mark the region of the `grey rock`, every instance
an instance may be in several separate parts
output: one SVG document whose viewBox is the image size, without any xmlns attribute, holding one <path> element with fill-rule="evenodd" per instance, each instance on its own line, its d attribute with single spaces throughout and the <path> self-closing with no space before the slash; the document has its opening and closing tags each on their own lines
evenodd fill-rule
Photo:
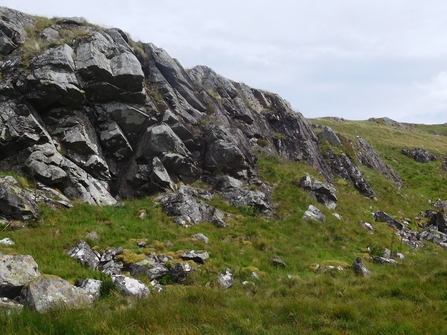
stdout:
<svg viewBox="0 0 447 335">
<path fill-rule="evenodd" d="M 112 280 L 117 288 L 123 295 L 130 296 L 134 296 L 142 299 L 147 298 L 150 294 L 150 290 L 145 284 L 140 281 L 133 278 L 128 277 L 121 275 L 113 275 Z"/>
<path fill-rule="evenodd" d="M 85 239 L 93 241 L 97 241 L 99 240 L 99 236 L 97 232 L 95 231 L 93 231 L 91 232 L 87 234 L 86 233 Z"/>
<path fill-rule="evenodd" d="M 397 172 L 389 167 L 380 157 L 368 142 L 359 136 L 357 136 L 357 151 L 356 155 L 359 161 L 364 165 L 377 171 L 395 183 L 396 187 L 399 189 L 403 186 L 403 182 L 401 178 Z"/>
<path fill-rule="evenodd" d="M 15 243 L 9 238 L 5 238 L 1 240 L 0 241 L 0 245 L 11 246 L 15 245 Z"/>
<path fill-rule="evenodd" d="M 382 264 L 395 264 L 397 263 L 396 260 L 392 259 L 393 258 L 389 258 L 378 256 L 373 256 L 372 258 L 375 263 Z"/>
<path fill-rule="evenodd" d="M 422 148 L 418 148 L 410 149 L 405 148 L 401 150 L 401 153 L 411 158 L 412 158 L 418 162 L 423 163 L 428 163 L 428 162 L 436 160 L 437 158 L 434 154 Z"/>
<path fill-rule="evenodd" d="M 225 274 L 219 274 L 217 281 L 218 287 L 224 290 L 231 288 L 234 285 L 235 281 L 230 269 L 226 269 Z"/>
<path fill-rule="evenodd" d="M 1 18 L 0 21 L 0 52 L 5 55 L 7 55 L 15 49 L 20 46 L 24 43 L 27 37 L 26 29 L 34 27 L 35 23 L 35 19 L 29 15 L 16 10 L 1 6 L 0 9 Z"/>
<path fill-rule="evenodd" d="M 209 238 L 203 234 L 201 233 L 200 233 L 193 235 L 191 238 L 192 240 L 197 241 L 201 241 L 205 243 L 206 244 L 210 243 L 209 242 Z"/>
<path fill-rule="evenodd" d="M 404 227 L 404 225 L 396 219 L 385 212 L 381 211 L 377 211 L 373 213 L 375 220 L 375 221 L 380 222 L 386 222 L 388 225 L 393 227 L 398 230 L 402 230 Z"/>
<path fill-rule="evenodd" d="M 286 263 L 278 256 L 276 255 L 269 259 L 269 260 L 272 265 L 279 267 L 283 267 L 283 268 L 287 267 Z"/>
<path fill-rule="evenodd" d="M 317 180 L 312 180 L 312 178 L 308 175 L 301 178 L 299 182 L 300 186 L 307 191 L 319 202 L 323 204 L 330 209 L 335 209 L 336 203 L 338 200 L 335 194 L 335 187 L 327 183 L 323 183 Z"/>
<path fill-rule="evenodd" d="M 30 308 L 40 313 L 44 313 L 53 309 L 66 308 L 84 308 L 92 305 L 94 300 L 91 294 L 87 293 L 84 289 L 79 288 L 60 278 L 55 276 L 40 276 L 27 284 L 21 292 L 21 300 Z"/>
<path fill-rule="evenodd" d="M 321 139 L 325 140 L 334 146 L 340 147 L 343 145 L 341 141 L 334 131 L 333 132 L 332 128 L 324 126 L 322 132 L 318 134 L 318 138 L 319 138 L 321 142 Z"/>
<path fill-rule="evenodd" d="M 4 297 L 0 297 L 0 311 L 6 311 L 6 314 L 9 315 L 16 313 L 20 313 L 23 309 L 24 305 L 14 300 Z"/>
<path fill-rule="evenodd" d="M 99 253 L 91 249 L 91 248 L 87 243 L 83 241 L 79 241 L 74 247 L 67 251 L 67 255 L 77 260 L 90 269 L 97 270 L 98 268 L 101 256 Z"/>
<path fill-rule="evenodd" d="M 174 183 L 168 173 L 163 164 L 158 157 L 154 157 L 152 161 L 152 167 L 151 182 L 158 187 L 163 190 L 171 190 L 175 191 L 176 188 Z"/>
<path fill-rule="evenodd" d="M 19 296 L 21 289 L 30 281 L 40 276 L 37 263 L 34 260 L 32 256 L 26 255 L 2 255 L 0 252 L 0 297 L 5 297 L 13 299 Z"/>
<path fill-rule="evenodd" d="M 188 275 L 192 273 L 194 269 L 189 263 L 185 262 L 181 262 L 174 265 L 169 269 L 169 273 L 172 277 L 177 283 L 184 283 Z"/>
<path fill-rule="evenodd" d="M 107 126 L 105 130 L 101 131 L 100 136 L 101 142 L 107 150 L 111 152 L 115 156 L 118 161 L 125 159 L 129 157 L 133 154 L 133 150 L 131 146 L 123 132 L 116 121 L 111 121 Z"/>
<path fill-rule="evenodd" d="M 71 108 L 81 106 L 85 99 L 85 97 L 75 73 L 74 52 L 72 48 L 66 44 L 56 48 L 50 48 L 32 60 L 30 65 L 31 73 L 27 79 L 33 89 L 28 93 L 27 98 L 35 107 L 41 110 L 51 105 L 55 105 L 70 106 Z"/>
<path fill-rule="evenodd" d="M 383 117 L 381 118 L 372 118 L 368 119 L 368 121 L 376 123 L 376 124 L 389 126 L 400 129 L 407 129 L 407 126 L 404 124 L 391 119 L 387 117 Z"/>
<path fill-rule="evenodd" d="M 75 286 L 83 290 L 88 297 L 91 302 L 95 302 L 98 298 L 99 300 L 102 281 L 94 279 L 83 279 L 85 280 L 80 280 L 76 281 Z"/>
<path fill-rule="evenodd" d="M 181 186 L 177 193 L 169 194 L 160 199 L 162 205 L 165 212 L 170 216 L 174 216 L 176 222 L 184 226 L 194 225 L 203 222 L 210 222 L 221 227 L 227 226 L 224 220 L 225 214 L 219 210 L 201 201 L 197 201 L 195 197 L 199 196 L 200 192 L 191 187 Z"/>
<path fill-rule="evenodd" d="M 200 264 L 204 264 L 206 260 L 210 257 L 208 252 L 204 250 L 185 250 L 181 257 L 184 260 L 193 260 L 195 263 Z"/>
<path fill-rule="evenodd" d="M 0 214 L 6 217 L 22 221 L 37 220 L 40 216 L 39 210 L 37 205 L 33 198 L 31 191 L 25 190 L 19 187 L 18 183 L 12 176 L 7 176 L 5 177 L 0 177 Z"/>
<path fill-rule="evenodd" d="M 165 265 L 161 264 L 156 264 L 148 269 L 146 272 L 147 277 L 152 281 L 153 280 L 159 280 L 168 274 L 169 274 L 170 271 Z"/>
<path fill-rule="evenodd" d="M 47 27 L 38 35 L 40 39 L 50 42 L 54 42 L 58 40 L 60 37 L 59 32 L 55 29 L 51 27 Z"/>
<path fill-rule="evenodd" d="M 335 154 L 331 149 L 328 153 L 332 170 L 334 174 L 346 180 L 363 195 L 368 198 L 375 199 L 376 196 L 374 191 L 370 185 L 364 178 L 360 170 L 351 160 L 345 153 L 339 155 Z"/>
<path fill-rule="evenodd" d="M 129 270 L 130 274 L 134 277 L 138 277 L 146 274 L 149 268 L 153 267 L 153 266 L 157 265 L 157 263 L 154 259 L 150 258 L 134 263 L 130 264 L 129 266 Z"/>
<path fill-rule="evenodd" d="M 374 232 L 374 228 L 370 223 L 361 221 L 360 223 L 359 221 L 359 226 L 369 233 L 369 234 L 373 234 Z"/>
<path fill-rule="evenodd" d="M 357 257 L 354 261 L 352 268 L 355 274 L 359 276 L 366 277 L 370 276 L 370 272 L 363 263 L 361 258 L 359 257 Z"/>
<path fill-rule="evenodd" d="M 325 216 L 319 209 L 312 205 L 309 205 L 309 206 L 308 210 L 304 213 L 303 218 L 304 219 L 309 220 L 313 220 L 321 222 L 325 222 L 326 218 Z"/>
</svg>

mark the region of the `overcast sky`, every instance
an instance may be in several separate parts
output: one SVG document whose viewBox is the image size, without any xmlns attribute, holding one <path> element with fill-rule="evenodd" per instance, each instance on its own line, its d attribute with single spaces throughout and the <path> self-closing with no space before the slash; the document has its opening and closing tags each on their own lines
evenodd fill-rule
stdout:
<svg viewBox="0 0 447 335">
<path fill-rule="evenodd" d="M 227 78 L 279 94 L 306 117 L 336 116 L 356 120 L 387 116 L 398 121 L 430 124 L 447 122 L 447 1 L 443 0 L 264 0 L 157 0 L 88 0 L 61 1 L 57 0 L 3 0 L 0 4 L 35 15 L 48 16 L 84 16 L 89 22 L 108 27 L 118 27 L 129 33 L 134 40 L 153 43 L 162 48 L 188 68 L 198 65 L 206 65 Z"/>
</svg>

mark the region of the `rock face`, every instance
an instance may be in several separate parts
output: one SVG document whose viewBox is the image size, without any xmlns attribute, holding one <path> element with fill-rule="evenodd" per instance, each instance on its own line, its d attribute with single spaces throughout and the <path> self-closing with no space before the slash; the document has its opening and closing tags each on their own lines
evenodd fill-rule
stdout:
<svg viewBox="0 0 447 335">
<path fill-rule="evenodd" d="M 326 161 L 319 149 L 319 139 L 306 119 L 292 109 L 289 103 L 277 95 L 226 79 L 205 66 L 199 66 L 186 70 L 164 50 L 150 43 L 137 44 L 118 28 L 101 29 L 80 19 L 53 19 L 43 28 L 32 16 L 0 6 L 0 50 L 4 56 L 0 61 L 0 171 L 12 171 L 26 176 L 51 189 L 58 189 L 68 198 L 100 205 L 114 205 L 117 198 L 126 198 L 168 191 L 178 192 L 179 185 L 201 180 L 215 187 L 216 176 L 221 175 L 236 180 L 214 190 L 235 206 L 250 206 L 261 212 L 273 211 L 270 198 L 271 190 L 257 179 L 256 150 L 270 155 L 277 154 L 287 159 L 309 163 L 329 184 L 335 175 L 342 176 L 367 197 L 374 198 L 374 193 L 352 161 L 338 154 Z M 172 206 L 164 206 L 185 225 L 206 220 L 224 226 L 222 214 L 189 199 L 190 208 L 187 214 L 181 214 Z M 331 129 L 327 128 L 319 136 L 335 146 L 341 146 L 342 142 Z M 24 53 L 24 42 L 40 45 L 34 53 Z M 369 166 L 384 168 L 376 156 L 373 161 L 361 162 Z M 397 178 L 391 171 L 387 170 L 390 178 Z M 182 199 L 187 196 L 180 191 Z"/>
</svg>

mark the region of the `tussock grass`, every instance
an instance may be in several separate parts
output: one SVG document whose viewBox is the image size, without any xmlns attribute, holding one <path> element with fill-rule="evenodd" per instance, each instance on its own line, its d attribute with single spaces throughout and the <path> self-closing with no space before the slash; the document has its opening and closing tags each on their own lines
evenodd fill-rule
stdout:
<svg viewBox="0 0 447 335">
<path fill-rule="evenodd" d="M 429 199 L 444 198 L 445 175 L 440 167 L 440 160 L 422 165 L 399 153 L 402 147 L 422 147 L 437 154 L 443 154 L 447 144 L 444 136 L 430 133 L 431 128 L 417 127 L 401 130 L 368 122 L 336 122 L 329 120 L 318 120 L 353 142 L 358 134 L 365 138 L 389 165 L 404 178 L 404 186 L 398 191 L 389 180 L 369 168 L 361 167 L 362 172 L 377 194 L 377 201 L 363 197 L 344 180 L 336 178 L 334 182 L 339 200 L 337 208 L 331 211 L 319 204 L 297 185 L 296 181 L 307 173 L 323 180 L 311 167 L 301 163 L 288 162 L 276 156 L 259 156 L 259 176 L 274 187 L 275 214 L 269 217 L 245 207 L 234 208 L 218 196 L 209 203 L 231 214 L 227 228 L 219 228 L 207 223 L 185 229 L 175 224 L 153 205 L 153 197 L 126 201 L 124 207 L 97 207 L 76 203 L 75 208 L 58 211 L 42 208 L 42 219 L 33 228 L 11 232 L 4 230 L 0 232 L 0 238 L 9 237 L 17 243 L 12 247 L 0 247 L 0 252 L 30 254 L 36 259 L 41 272 L 56 275 L 73 282 L 77 279 L 88 277 L 98 278 L 99 274 L 85 268 L 65 255 L 64 251 L 93 230 L 99 233 L 99 240 L 90 242 L 98 250 L 121 246 L 126 250 L 126 257 L 137 257 L 153 251 L 178 256 L 185 249 L 206 249 L 211 257 L 204 265 L 199 266 L 184 286 L 165 282 L 164 293 L 140 301 L 123 297 L 108 288 L 92 309 L 70 311 L 60 310 L 41 315 L 27 311 L 20 315 L 0 316 L 3 334 L 293 334 L 443 334 L 447 307 L 447 262 L 446 251 L 429 243 L 429 248 L 414 251 L 402 244 L 386 224 L 373 222 L 372 211 L 381 210 L 399 218 L 407 217 L 413 220 L 409 227 L 419 229 L 414 218 L 422 211 L 430 208 Z M 403 253 L 406 258 L 395 265 L 381 265 L 370 262 L 366 250 L 368 246 L 377 252 L 386 248 Z M 225 292 L 217 288 L 216 278 L 229 267 L 236 278 L 235 286 Z M 303 220 L 302 215 L 311 203 L 316 206 L 328 217 L 324 223 Z M 368 278 L 356 277 L 349 267 L 358 255 L 372 273 Z M 275 268 L 268 260 L 277 254 L 288 264 L 286 268 Z M 315 265 L 342 265 L 346 270 L 315 271 Z M 374 234 L 370 235 L 357 224 L 361 221 L 371 222 L 375 228 Z M 191 236 L 200 232 L 210 239 L 209 244 L 191 240 Z M 145 249 L 137 248 L 136 241 L 146 239 L 148 243 Z M 135 214 L 145 209 L 148 217 L 141 221 Z M 339 221 L 332 213 L 339 213 L 343 219 Z M 255 285 L 243 285 L 242 281 L 251 281 Z M 258 273 L 259 279 L 252 278 L 252 272 Z"/>
</svg>

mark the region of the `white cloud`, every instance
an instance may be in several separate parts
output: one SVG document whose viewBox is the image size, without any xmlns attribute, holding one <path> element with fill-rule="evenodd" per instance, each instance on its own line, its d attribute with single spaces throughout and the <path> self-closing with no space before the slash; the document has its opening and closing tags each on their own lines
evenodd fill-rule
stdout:
<svg viewBox="0 0 447 335">
<path fill-rule="evenodd" d="M 354 119 L 387 116 L 401 121 L 426 122 L 446 122 L 447 114 L 441 115 L 446 108 L 445 91 L 445 60 L 447 56 L 447 2 L 443 0 L 416 1 L 412 0 L 317 0 L 313 1 L 295 0 L 230 0 L 222 1 L 188 0 L 155 1 L 151 0 L 104 0 L 63 2 L 58 0 L 4 0 L 1 4 L 33 14 L 48 16 L 85 16 L 90 22 L 122 28 L 135 39 L 153 43 L 162 48 L 188 68 L 198 64 L 207 65 L 226 77 L 280 94 L 308 117 L 331 115 Z"/>
</svg>

